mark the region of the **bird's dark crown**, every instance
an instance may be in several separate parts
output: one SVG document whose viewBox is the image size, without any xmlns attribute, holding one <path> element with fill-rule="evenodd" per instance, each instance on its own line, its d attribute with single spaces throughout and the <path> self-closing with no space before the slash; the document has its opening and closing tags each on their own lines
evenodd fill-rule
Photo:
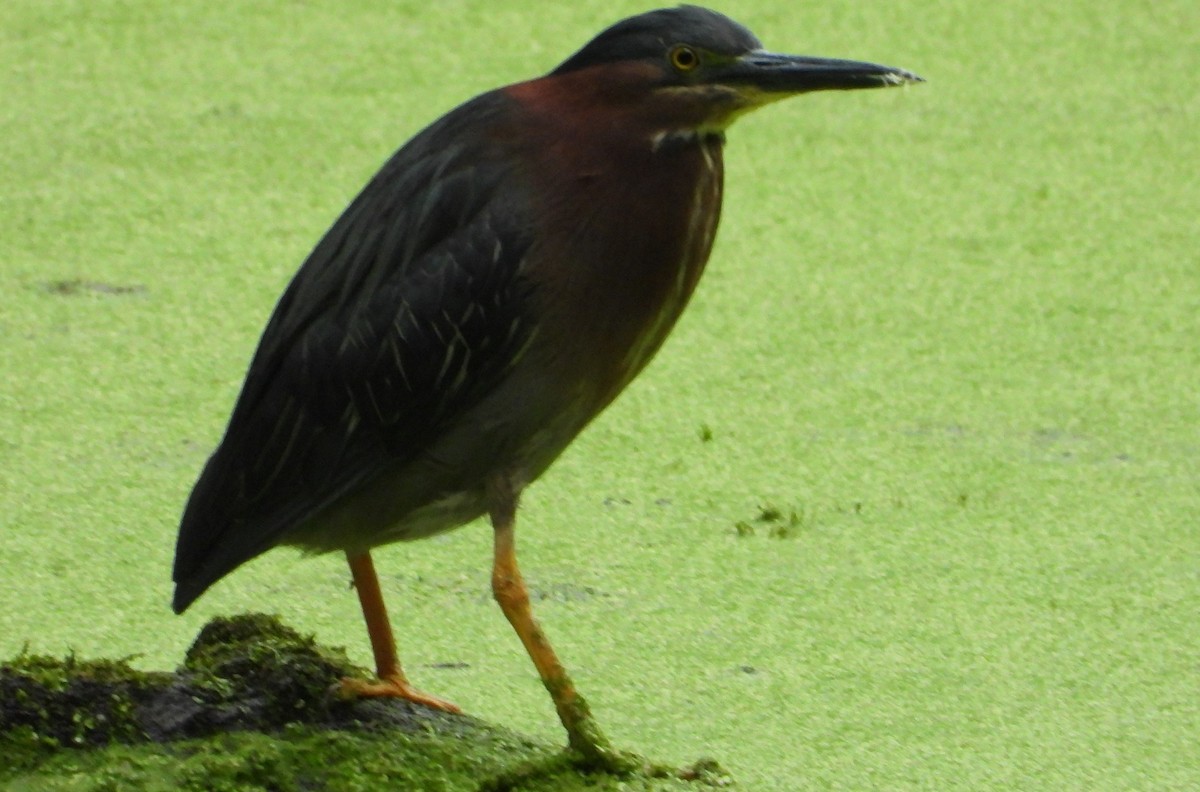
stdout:
<svg viewBox="0 0 1200 792">
<path fill-rule="evenodd" d="M 665 59 L 676 45 L 683 45 L 718 56 L 734 57 L 762 48 L 761 42 L 745 27 L 717 12 L 697 6 L 685 5 L 677 7 L 652 11 L 620 21 L 600 33 L 579 51 L 556 68 L 550 75 L 559 75 L 598 65 L 628 61 Z"/>
</svg>

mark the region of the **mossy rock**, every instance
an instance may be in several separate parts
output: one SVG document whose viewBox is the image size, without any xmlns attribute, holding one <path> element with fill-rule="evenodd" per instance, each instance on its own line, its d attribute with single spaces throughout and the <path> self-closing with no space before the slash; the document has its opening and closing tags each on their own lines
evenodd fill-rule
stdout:
<svg viewBox="0 0 1200 792">
<path fill-rule="evenodd" d="M 322 646 L 270 616 L 252 614 L 215 619 L 204 627 L 176 673 L 138 672 L 125 660 L 86 660 L 23 655 L 0 665 L 0 789 L 103 792 L 111 790 L 207 790 L 211 792 L 402 790 L 673 790 L 732 784 L 715 763 L 706 762 L 678 771 L 646 764 L 617 776 L 585 771 L 564 750 L 461 715 L 449 714 L 401 700 L 348 700 L 336 695 L 339 679 L 368 673 L 350 663 L 342 651 Z"/>
</svg>

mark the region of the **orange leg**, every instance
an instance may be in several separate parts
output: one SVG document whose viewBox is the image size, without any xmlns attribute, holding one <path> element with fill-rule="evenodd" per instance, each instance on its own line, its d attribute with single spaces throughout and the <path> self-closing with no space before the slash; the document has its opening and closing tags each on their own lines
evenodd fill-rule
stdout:
<svg viewBox="0 0 1200 792">
<path fill-rule="evenodd" d="M 492 584 L 494 597 L 525 647 L 553 701 L 561 721 L 567 732 L 570 746 L 581 754 L 589 763 L 609 767 L 619 764 L 619 756 L 613 750 L 593 718 L 586 702 L 577 692 L 565 669 L 559 661 L 544 632 L 532 614 L 527 590 L 517 565 L 515 549 L 515 515 L 518 497 L 507 480 L 493 482 L 489 492 L 491 517 L 494 529 L 494 562 Z"/>
<path fill-rule="evenodd" d="M 456 713 L 462 711 L 453 704 L 415 689 L 410 685 L 402 669 L 397 654 L 395 641 L 373 563 L 369 553 L 346 555 L 366 623 L 373 651 L 379 682 L 351 679 L 343 680 L 342 691 L 348 695 L 371 697 L 398 697 L 441 710 Z"/>
</svg>

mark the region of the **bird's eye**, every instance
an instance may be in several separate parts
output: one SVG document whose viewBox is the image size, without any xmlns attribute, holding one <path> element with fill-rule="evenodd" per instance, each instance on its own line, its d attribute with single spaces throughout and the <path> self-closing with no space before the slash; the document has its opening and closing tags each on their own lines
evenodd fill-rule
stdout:
<svg viewBox="0 0 1200 792">
<path fill-rule="evenodd" d="M 693 70 L 700 65 L 700 59 L 698 53 L 693 49 L 687 46 L 680 45 L 675 47 L 670 51 L 669 56 L 670 61 L 673 67 L 681 72 L 688 72 Z"/>
</svg>

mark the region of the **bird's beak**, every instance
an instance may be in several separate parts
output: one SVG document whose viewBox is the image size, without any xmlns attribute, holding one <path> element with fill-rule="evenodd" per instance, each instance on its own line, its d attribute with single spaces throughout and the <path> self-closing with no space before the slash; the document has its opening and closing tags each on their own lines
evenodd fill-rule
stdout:
<svg viewBox="0 0 1200 792">
<path fill-rule="evenodd" d="M 845 90 L 896 86 L 924 81 L 921 77 L 902 69 L 858 61 L 780 54 L 757 50 L 747 53 L 731 62 L 715 75 L 717 82 L 740 88 L 747 93 L 756 94 L 763 103 L 792 94 L 824 90 Z"/>
</svg>

